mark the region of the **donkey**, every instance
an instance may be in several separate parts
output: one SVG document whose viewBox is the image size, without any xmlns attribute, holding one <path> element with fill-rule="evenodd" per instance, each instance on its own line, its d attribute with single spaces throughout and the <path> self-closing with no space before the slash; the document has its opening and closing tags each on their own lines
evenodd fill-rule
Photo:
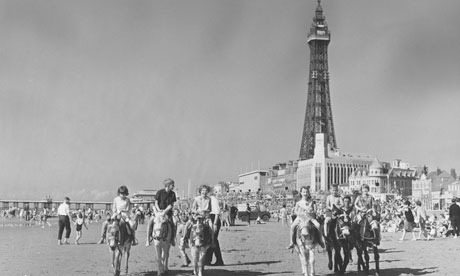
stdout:
<svg viewBox="0 0 460 276">
<path fill-rule="evenodd" d="M 146 247 L 153 241 L 157 257 L 158 267 L 158 276 L 164 275 L 169 271 L 168 267 L 169 253 L 173 238 L 175 239 L 172 226 L 168 220 L 168 217 L 162 212 L 155 212 L 150 219 L 147 228 L 147 240 Z"/>
<path fill-rule="evenodd" d="M 358 271 L 364 270 L 367 274 L 369 271 L 369 258 L 368 247 L 372 247 L 374 255 L 375 267 L 375 276 L 380 276 L 379 261 L 380 258 L 378 250 L 378 245 L 380 244 L 379 237 L 376 235 L 371 226 L 371 221 L 379 221 L 380 217 L 378 213 L 376 213 L 371 209 L 369 209 L 361 220 L 360 223 L 355 226 L 356 232 L 356 239 L 355 246 L 357 250 L 358 256 Z M 364 261 L 362 256 L 364 252 Z"/>
<path fill-rule="evenodd" d="M 333 214 L 335 218 L 331 220 L 331 222 L 326 240 L 326 247 L 328 254 L 329 261 L 328 266 L 331 271 L 333 267 L 335 272 L 345 273 L 346 268 L 350 262 L 351 256 L 351 250 L 353 246 L 352 235 L 351 231 L 352 223 L 350 215 L 344 211 L 334 206 L 333 210 Z M 334 250 L 334 263 L 333 265 L 332 258 L 332 250 Z M 341 253 L 341 252 L 343 249 L 343 259 Z"/>
<path fill-rule="evenodd" d="M 130 251 L 133 240 L 132 236 L 128 235 L 127 229 L 124 223 L 120 223 L 120 218 L 115 218 L 114 223 L 108 226 L 107 235 L 107 241 L 110 248 L 112 252 L 112 266 L 115 269 L 114 274 L 116 276 L 120 276 L 120 270 L 122 258 L 124 253 L 126 255 L 125 268 L 125 273 L 128 273 L 128 264 L 130 253 Z"/>
<path fill-rule="evenodd" d="M 211 245 L 212 241 L 212 233 L 210 227 L 208 223 L 204 222 L 204 217 L 200 216 L 195 217 L 196 221 L 197 222 L 192 225 L 190 233 L 190 240 L 189 240 L 191 251 L 192 262 L 194 269 L 193 268 L 194 275 L 199 276 L 203 276 L 203 272 L 205 267 L 205 260 L 207 251 Z"/>
<path fill-rule="evenodd" d="M 297 228 L 296 237 L 296 243 L 295 248 L 298 254 L 301 264 L 302 269 L 302 273 L 306 276 L 315 276 L 315 254 L 314 250 L 318 244 L 321 244 L 321 232 L 315 227 L 311 221 L 303 220 L 299 224 Z"/>
</svg>

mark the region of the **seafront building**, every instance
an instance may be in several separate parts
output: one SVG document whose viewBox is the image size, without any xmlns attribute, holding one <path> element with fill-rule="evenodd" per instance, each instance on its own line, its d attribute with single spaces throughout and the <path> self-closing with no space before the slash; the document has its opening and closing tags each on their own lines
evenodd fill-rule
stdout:
<svg viewBox="0 0 460 276">
<path fill-rule="evenodd" d="M 374 195 L 395 194 L 405 197 L 412 197 L 412 183 L 418 176 L 418 168 L 410 168 L 409 163 L 404 163 L 399 160 L 394 160 L 391 164 L 386 162 L 381 162 L 375 157 L 372 163 L 368 168 L 360 168 L 352 173 L 349 178 L 349 183 L 351 190 L 359 190 L 362 184 L 367 184 L 370 188 L 370 193 Z"/>
<path fill-rule="evenodd" d="M 244 192 L 242 193 L 250 192 L 254 192 L 258 191 L 264 187 L 267 182 L 268 174 L 268 170 L 256 170 L 248 172 L 238 175 L 238 179 L 239 185 L 231 187 L 236 192 Z"/>
<path fill-rule="evenodd" d="M 157 190 L 153 189 L 146 189 L 137 192 L 132 195 L 131 200 L 132 204 L 133 203 L 152 202 L 153 203 L 155 199 L 155 196 L 157 192 Z"/>
<path fill-rule="evenodd" d="M 460 181 L 458 180 L 457 180 L 448 185 L 448 192 L 452 194 L 454 196 L 458 198 L 460 197 Z"/>
<path fill-rule="evenodd" d="M 297 188 L 297 175 L 298 161 L 289 160 L 288 162 L 282 163 L 278 163 L 268 170 L 269 174 L 266 185 L 262 189 L 262 191 L 268 194 L 283 195 L 289 195 L 289 193 Z"/>
<path fill-rule="evenodd" d="M 1 209 L 6 210 L 10 208 L 16 208 L 28 210 L 29 209 L 41 209 L 46 208 L 51 210 L 53 209 L 57 210 L 58 206 L 63 202 L 63 200 L 55 201 L 50 198 L 46 199 L 40 200 L 12 200 L 0 199 Z M 75 201 L 71 200 L 70 205 L 71 210 L 87 209 L 98 210 L 104 210 L 111 211 L 112 206 L 112 202 L 94 201 Z"/>
<path fill-rule="evenodd" d="M 314 154 L 313 158 L 306 160 L 302 160 L 298 162 L 297 175 L 297 190 L 302 186 L 310 186 L 311 191 L 315 192 L 322 191 L 328 191 L 332 184 L 339 184 L 340 185 L 348 183 L 349 177 L 353 172 L 360 168 L 367 169 L 372 164 L 373 160 L 370 156 L 363 155 L 349 154 L 342 153 L 338 150 L 332 150 L 330 146 L 324 146 L 324 134 L 318 133 L 316 136 Z"/>
<path fill-rule="evenodd" d="M 423 172 L 420 177 L 412 182 L 412 189 L 413 193 L 412 198 L 415 200 L 420 200 L 427 209 L 438 210 L 443 209 L 450 205 L 452 198 L 458 194 L 460 184 L 456 179 L 455 171 L 449 173 L 438 168 L 437 170 L 429 173 Z"/>
<path fill-rule="evenodd" d="M 11 208 L 16 208 L 28 210 L 29 209 L 40 209 L 46 208 L 52 210 L 57 210 L 58 206 L 64 201 L 62 200 L 54 200 L 50 197 L 47 197 L 41 200 L 14 200 L 0 199 L 0 208 L 4 210 Z M 113 202 L 111 201 L 89 201 L 75 200 L 71 198 L 70 205 L 70 210 L 81 210 L 86 209 L 111 211 Z M 136 193 L 131 196 L 131 203 L 148 208 L 153 204 L 156 190 L 143 190 Z"/>
</svg>

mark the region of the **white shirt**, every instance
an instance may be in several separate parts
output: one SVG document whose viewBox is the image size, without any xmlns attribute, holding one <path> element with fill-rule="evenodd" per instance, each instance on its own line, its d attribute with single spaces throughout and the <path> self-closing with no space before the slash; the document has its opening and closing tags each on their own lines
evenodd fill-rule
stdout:
<svg viewBox="0 0 460 276">
<path fill-rule="evenodd" d="M 64 202 L 65 203 L 60 204 L 58 208 L 58 212 L 57 210 L 58 215 L 68 216 L 70 212 L 70 210 L 69 205 Z"/>
<path fill-rule="evenodd" d="M 119 196 L 118 195 L 115 199 L 114 197 L 114 202 L 112 208 L 113 213 L 129 212 L 131 211 L 130 200 L 130 199 L 126 197 L 124 200 Z"/>
<path fill-rule="evenodd" d="M 419 218 L 423 218 L 423 220 L 426 220 L 427 218 L 426 209 L 421 206 L 418 206 L 417 210 L 416 211 L 416 219 L 419 220 L 421 219 Z"/>
<path fill-rule="evenodd" d="M 219 215 L 220 213 L 220 208 L 218 199 L 214 196 L 210 196 L 211 200 L 211 212 L 209 213 Z"/>
</svg>

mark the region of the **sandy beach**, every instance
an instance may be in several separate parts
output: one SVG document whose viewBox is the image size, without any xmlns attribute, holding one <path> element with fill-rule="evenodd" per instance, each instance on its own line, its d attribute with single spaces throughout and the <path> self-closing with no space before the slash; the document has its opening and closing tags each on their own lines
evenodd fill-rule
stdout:
<svg viewBox="0 0 460 276">
<path fill-rule="evenodd" d="M 70 275 L 112 275 L 108 246 L 96 244 L 100 233 L 101 223 L 91 223 L 88 230 L 84 229 L 80 245 L 72 244 L 76 235 L 73 227 L 69 245 L 57 246 L 57 223 L 52 220 L 52 227 L 43 228 L 36 226 L 21 227 L 4 224 L 0 227 L 0 275 L 11 276 Z M 205 274 L 211 276 L 245 275 L 249 276 L 270 275 L 301 275 L 300 263 L 296 254 L 284 249 L 288 242 L 288 228 L 275 222 L 248 226 L 241 224 L 221 232 L 220 239 L 225 266 L 219 267 L 207 267 Z M 460 239 L 438 239 L 431 241 L 410 241 L 398 242 L 401 233 L 384 233 L 381 249 L 381 275 L 456 275 L 460 267 L 458 260 L 460 252 Z M 144 225 L 140 225 L 137 234 L 140 244 L 132 248 L 128 275 L 137 276 L 145 276 L 156 275 L 156 268 L 154 248 L 144 246 L 146 233 Z M 178 249 L 173 247 L 170 254 L 170 275 L 192 275 L 191 268 L 180 268 L 181 261 Z M 317 253 L 316 270 L 318 275 L 334 275 L 327 267 L 327 255 L 322 252 Z M 348 267 L 346 275 L 366 275 L 358 273 L 355 262 Z"/>
</svg>

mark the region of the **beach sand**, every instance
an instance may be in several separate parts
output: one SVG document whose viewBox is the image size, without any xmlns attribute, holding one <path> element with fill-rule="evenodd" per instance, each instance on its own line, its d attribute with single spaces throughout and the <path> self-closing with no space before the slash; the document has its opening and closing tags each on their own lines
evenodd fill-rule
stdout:
<svg viewBox="0 0 460 276">
<path fill-rule="evenodd" d="M 100 233 L 101 223 L 93 223 L 89 225 L 89 230 L 83 229 L 83 236 L 79 245 L 73 244 L 75 237 L 75 228 L 72 224 L 71 244 L 57 246 L 57 220 L 50 220 L 52 227 L 30 226 L 10 226 L 6 224 L 0 225 L 0 276 L 76 275 L 113 275 L 113 270 L 110 265 L 110 255 L 108 245 L 97 245 Z M 231 227 L 230 231 L 221 230 L 220 240 L 225 267 L 206 267 L 205 275 L 216 276 L 245 275 L 249 276 L 270 275 L 302 275 L 298 255 L 285 249 L 289 241 L 288 228 L 276 222 L 247 226 L 240 222 L 238 226 Z M 460 239 L 440 238 L 433 241 L 410 241 L 398 242 L 401 233 L 384 233 L 381 248 L 381 275 L 457 275 L 460 268 Z M 140 244 L 132 248 L 128 275 L 137 276 L 156 276 L 156 257 L 153 246 L 145 247 L 146 225 L 140 225 L 136 235 Z M 177 247 L 172 247 L 170 254 L 170 271 L 167 275 L 193 275 L 191 268 L 180 268 L 182 261 Z M 327 253 L 321 252 L 316 254 L 316 271 L 318 275 L 336 275 L 327 269 Z M 353 252 L 354 263 L 348 266 L 346 275 L 367 275 L 357 273 L 356 252 Z M 369 275 L 373 275 L 374 265 L 372 260 Z M 373 254 L 369 256 L 373 261 Z M 405 237 L 410 239 L 411 235 Z"/>
</svg>

